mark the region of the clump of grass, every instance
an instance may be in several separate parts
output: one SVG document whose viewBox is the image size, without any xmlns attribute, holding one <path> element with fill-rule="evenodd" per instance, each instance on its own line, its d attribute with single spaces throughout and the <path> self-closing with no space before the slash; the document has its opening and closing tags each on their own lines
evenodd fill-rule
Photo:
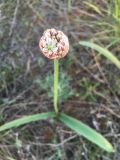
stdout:
<svg viewBox="0 0 120 160">
<path fill-rule="evenodd" d="M 100 17 L 94 20 L 87 19 L 86 21 L 87 25 L 89 21 L 89 25 L 90 23 L 92 27 L 97 29 L 98 32 L 98 30 L 100 31 L 95 34 L 94 33 L 92 40 L 100 42 L 101 40 L 105 42 L 106 40 L 108 44 L 109 42 L 110 47 L 114 45 L 119 43 L 120 38 L 120 1 L 118 0 L 112 0 L 108 1 L 102 1 L 100 5 L 98 4 L 94 1 L 88 2 L 84 2 L 85 6 L 87 6 L 87 8 L 94 12 L 96 12 L 96 17 Z"/>
</svg>

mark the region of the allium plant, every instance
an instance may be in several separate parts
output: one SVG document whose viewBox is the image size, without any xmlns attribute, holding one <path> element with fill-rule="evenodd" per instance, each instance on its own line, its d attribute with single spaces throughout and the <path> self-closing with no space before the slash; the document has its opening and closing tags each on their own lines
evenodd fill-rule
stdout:
<svg viewBox="0 0 120 160">
<path fill-rule="evenodd" d="M 22 118 L 15 120 L 12 121 L 5 124 L 0 127 L 0 131 L 5 131 L 3 130 L 14 128 L 12 127 L 17 127 L 21 125 L 26 124 L 31 122 L 45 119 L 50 118 L 55 118 L 55 117 L 65 124 L 66 125 L 73 130 L 78 134 L 84 137 L 100 147 L 105 150 L 109 152 L 114 152 L 114 150 L 112 146 L 102 135 L 91 128 L 85 124 L 78 120 L 72 117 L 67 115 L 64 113 L 59 112 L 58 103 L 59 98 L 58 89 L 58 83 L 59 63 L 59 59 L 64 57 L 68 52 L 69 48 L 69 42 L 67 36 L 61 31 L 54 29 L 47 29 L 43 34 L 43 35 L 40 40 L 39 45 L 40 48 L 43 54 L 48 58 L 54 61 L 54 111 L 52 112 L 48 112 L 42 113 L 26 116 Z"/>
</svg>

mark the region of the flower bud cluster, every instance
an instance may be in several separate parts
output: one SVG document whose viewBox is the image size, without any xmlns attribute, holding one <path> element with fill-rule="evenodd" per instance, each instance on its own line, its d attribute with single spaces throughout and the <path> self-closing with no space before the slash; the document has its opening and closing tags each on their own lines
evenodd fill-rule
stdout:
<svg viewBox="0 0 120 160">
<path fill-rule="evenodd" d="M 42 37 L 41 38 L 39 42 L 39 46 L 42 52 L 47 58 L 52 59 L 59 59 L 63 57 L 68 53 L 69 47 L 69 42 L 67 36 L 61 31 L 57 30 L 53 28 L 52 29 L 48 29 L 44 32 Z"/>
</svg>

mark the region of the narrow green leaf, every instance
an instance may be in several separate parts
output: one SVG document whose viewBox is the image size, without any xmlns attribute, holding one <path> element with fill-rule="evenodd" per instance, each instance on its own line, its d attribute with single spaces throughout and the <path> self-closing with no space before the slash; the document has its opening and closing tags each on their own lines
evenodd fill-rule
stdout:
<svg viewBox="0 0 120 160">
<path fill-rule="evenodd" d="M 97 51 L 103 55 L 107 58 L 113 63 L 120 69 L 120 60 L 117 59 L 111 52 L 104 48 L 99 46 L 99 45 L 96 44 L 88 41 L 80 41 L 79 44 L 84 46 L 89 47 Z"/>
<path fill-rule="evenodd" d="M 102 15 L 102 13 L 99 8 L 95 5 L 88 2 L 84 2 L 84 4 L 85 4 L 89 7 L 93 9 L 95 11 L 101 15 Z"/>
<path fill-rule="evenodd" d="M 42 113 L 38 114 L 30 115 L 17 119 L 7 123 L 1 126 L 0 127 L 0 131 L 4 131 L 4 130 L 13 128 L 14 127 L 18 127 L 18 126 L 26 124 L 31 122 L 40 120 L 49 118 L 50 117 L 54 117 L 57 115 L 53 112 L 45 112 L 47 113 Z"/>
<path fill-rule="evenodd" d="M 63 113 L 61 113 L 59 117 L 60 120 L 69 127 L 75 131 L 80 135 L 84 137 L 97 145 L 103 149 L 109 152 L 114 152 L 114 150 L 112 146 L 102 135 L 98 133 L 94 130 L 85 124 L 80 121 L 78 121 L 78 120 Z"/>
</svg>

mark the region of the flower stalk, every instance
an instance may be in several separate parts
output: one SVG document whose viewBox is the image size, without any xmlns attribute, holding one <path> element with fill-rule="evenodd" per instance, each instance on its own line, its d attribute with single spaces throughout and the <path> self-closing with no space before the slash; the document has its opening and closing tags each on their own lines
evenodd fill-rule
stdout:
<svg viewBox="0 0 120 160">
<path fill-rule="evenodd" d="M 58 107 L 58 84 L 59 70 L 59 61 L 60 60 L 54 59 L 54 109 L 56 114 L 60 113 L 59 112 Z"/>
</svg>

